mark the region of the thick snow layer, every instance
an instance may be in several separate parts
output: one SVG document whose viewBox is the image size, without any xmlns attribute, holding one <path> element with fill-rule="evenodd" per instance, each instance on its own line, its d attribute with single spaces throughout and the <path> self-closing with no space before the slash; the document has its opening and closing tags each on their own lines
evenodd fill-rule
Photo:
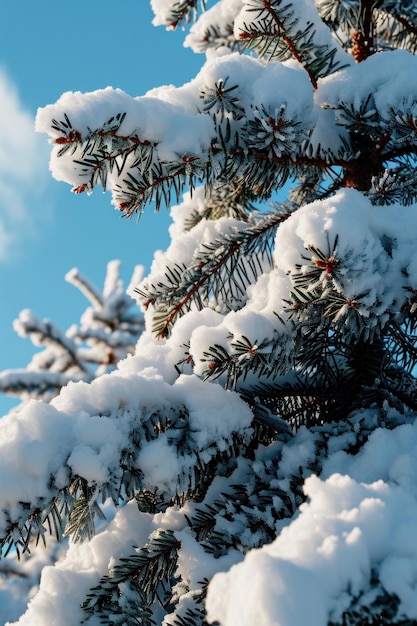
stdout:
<svg viewBox="0 0 417 626">
<path fill-rule="evenodd" d="M 372 96 L 371 105 L 367 114 L 371 113 L 374 108 L 382 118 L 388 118 L 391 109 L 410 111 L 410 107 L 417 99 L 417 60 L 415 55 L 403 50 L 396 50 L 383 52 L 372 55 L 363 62 L 355 64 L 336 73 L 319 80 L 319 87 L 315 95 L 316 102 L 322 106 L 329 106 L 333 108 L 339 108 L 343 103 L 347 108 L 351 106 L 358 111 L 360 106 L 367 100 L 368 96 Z"/>
<path fill-rule="evenodd" d="M 334 49 L 336 54 L 336 60 L 342 65 L 349 65 L 353 62 L 351 57 L 344 51 L 332 36 L 330 30 L 325 26 L 318 13 L 314 0 L 299 0 L 291 5 L 293 15 L 287 20 L 286 24 L 291 24 L 291 30 L 286 32 L 290 36 L 305 32 L 310 25 L 314 25 L 314 41 L 317 46 L 326 46 L 329 50 Z M 258 0 L 242 0 L 243 4 L 243 8 L 235 20 L 234 25 L 234 31 L 237 41 L 243 33 L 255 31 L 262 35 L 265 29 L 264 25 L 264 21 L 268 22 L 269 12 L 265 7 L 265 3 Z"/>
<path fill-rule="evenodd" d="M 117 115 L 126 114 L 117 132 L 122 137 L 134 136 L 143 143 L 152 144 L 155 162 L 177 162 L 185 155 L 202 155 L 207 159 L 212 140 L 216 138 L 216 129 L 211 114 L 202 111 L 201 93 L 203 88 L 214 88 L 217 81 L 229 78 L 229 86 L 239 86 L 235 94 L 239 99 L 239 103 L 249 119 L 253 117 L 253 111 L 263 107 L 273 115 L 285 106 L 285 115 L 296 123 L 301 123 L 306 129 L 313 128 L 317 114 L 313 101 L 313 90 L 304 71 L 282 64 L 273 64 L 266 66 L 258 60 L 237 54 L 209 58 L 195 79 L 179 88 L 169 86 L 152 90 L 145 96 L 132 98 L 119 89 L 107 88 L 89 93 L 67 92 L 54 104 L 38 110 L 36 121 L 36 130 L 49 134 L 54 145 L 51 154 L 50 167 L 54 177 L 77 187 L 88 182 L 83 165 L 74 162 L 85 159 L 82 148 L 78 145 L 64 155 L 58 156 L 62 148 L 62 143 L 55 144 L 56 138 L 62 138 L 62 132 L 52 128 L 53 120 L 65 122 L 67 116 L 74 130 L 84 139 L 93 131 L 99 129 Z M 125 161 L 119 156 L 119 165 L 124 164 L 120 174 L 115 167 L 108 171 L 106 184 L 109 189 L 115 189 L 117 184 L 124 185 L 129 166 L 137 173 L 137 159 L 131 153 Z M 278 89 L 271 89 L 271 85 L 279 85 Z"/>
<path fill-rule="evenodd" d="M 29 503 L 33 508 L 40 499 L 51 499 L 57 490 L 68 484 L 70 471 L 92 483 L 102 484 L 120 472 L 120 451 L 131 448 L 130 435 L 152 412 L 159 411 L 168 416 L 171 408 L 184 406 L 188 417 L 188 453 L 178 453 L 169 431 L 164 433 L 156 440 L 143 445 L 136 464 L 144 473 L 144 483 L 151 489 L 157 488 L 174 493 L 183 475 L 187 476 L 195 463 L 197 450 L 209 460 L 215 453 L 214 442 L 223 449 L 230 445 L 232 432 L 244 433 L 251 423 L 251 410 L 237 395 L 224 391 L 219 385 L 208 385 L 193 376 L 181 376 L 172 386 L 162 381 L 161 377 L 152 372 L 140 376 L 114 373 L 96 379 L 90 384 L 70 383 L 50 405 L 31 401 L 17 413 L 13 412 L 1 419 L 0 456 L 0 526 L 4 531 L 9 519 L 18 519 L 23 514 L 22 503 Z"/>
<path fill-rule="evenodd" d="M 327 258 L 334 254 L 339 262 L 331 284 L 348 299 L 360 299 L 360 305 L 365 308 L 364 315 L 371 311 L 381 318 L 401 304 L 406 296 L 405 288 L 416 284 L 416 278 L 408 269 L 416 263 L 415 233 L 417 228 L 417 218 L 415 206 L 382 206 L 377 209 L 360 193 L 351 189 L 346 189 L 323 201 L 317 201 L 300 208 L 279 228 L 276 239 L 275 258 L 277 267 L 291 276 L 299 271 L 311 271 L 311 264 L 301 256 L 314 258 L 314 252 L 305 252 L 310 246 L 319 249 Z M 305 266 L 300 270 L 296 269 L 297 263 Z M 323 271 L 323 280 L 330 279 Z M 337 237 L 336 251 L 332 250 Z"/>
<path fill-rule="evenodd" d="M 84 94 L 77 92 L 65 92 L 55 104 L 38 110 L 35 129 L 50 133 L 53 138 L 62 135 L 51 128 L 51 119 L 63 120 L 66 112 L 74 128 L 84 137 L 92 130 L 105 123 L 117 113 L 126 113 L 126 117 L 119 129 L 120 134 L 127 136 L 136 134 L 150 142 L 159 144 L 158 150 L 161 160 L 175 160 L 178 153 L 197 153 L 209 146 L 212 132 L 211 123 L 207 116 L 190 115 L 183 108 L 151 96 L 144 96 L 140 98 L 132 98 L 121 90 L 108 88 Z M 60 167 L 51 169 L 56 179 L 71 182 L 77 182 L 71 169 L 67 170 L 64 165 L 68 160 L 64 158 L 57 158 Z M 53 165 L 60 146 L 58 145 L 53 148 L 51 165 Z"/>
<path fill-rule="evenodd" d="M 221 626 L 252 626 L 255 620 L 261 626 L 291 626 L 307 623 L 312 626 L 326 626 L 330 619 L 337 621 L 355 596 L 362 593 L 371 597 L 371 572 L 376 573 L 385 589 L 399 597 L 401 614 L 417 620 L 417 544 L 414 536 L 417 519 L 417 500 L 415 459 L 417 448 L 417 421 L 389 430 L 377 428 L 357 456 L 336 450 L 341 442 L 330 438 L 330 454 L 324 464 L 322 477 L 311 475 L 305 482 L 306 503 L 301 505 L 299 515 L 281 530 L 277 528 L 277 540 L 263 548 L 252 550 L 244 557 L 233 550 L 219 560 L 204 551 L 187 527 L 184 515 L 190 516 L 197 504 L 187 503 L 183 509 L 173 509 L 154 515 L 139 513 L 134 502 L 122 507 L 116 514 L 113 521 L 88 543 L 71 545 L 65 558 L 57 565 L 45 568 L 39 591 L 17 624 L 30 626 L 47 624 L 51 614 L 61 626 L 77 626 L 84 616 L 79 606 L 89 591 L 117 560 L 113 557 L 129 556 L 133 545 L 143 546 L 152 532 L 159 528 L 173 530 L 181 545 L 177 572 L 194 588 L 202 579 L 214 577 L 209 587 L 207 604 L 209 620 L 219 620 Z M 281 466 L 282 475 L 295 473 L 299 465 L 305 466 L 314 455 L 314 434 L 303 428 L 293 444 L 283 445 Z M 200 398 L 207 407 L 207 401 L 194 388 L 193 400 L 197 406 Z M 222 478 L 217 480 L 215 492 L 223 491 Z M 239 521 L 231 518 L 229 525 L 238 527 Z M 86 623 L 96 626 L 98 620 L 93 617 Z M 180 601 L 186 606 L 188 594 Z"/>
<path fill-rule="evenodd" d="M 284 529 L 272 544 L 248 553 L 243 562 L 232 567 L 229 572 L 217 574 L 210 585 L 207 603 L 209 621 L 218 620 L 222 626 L 252 626 L 255 622 L 261 626 L 290 626 L 305 624 L 312 626 L 326 626 L 329 619 L 340 620 L 344 610 L 348 608 L 352 597 L 370 589 L 371 568 L 378 568 L 381 582 L 388 592 L 397 594 L 400 600 L 400 612 L 412 619 L 417 619 L 417 544 L 415 540 L 415 528 L 417 521 L 417 502 L 415 497 L 398 486 L 379 481 L 369 484 L 359 482 L 349 476 L 334 473 L 325 481 L 313 475 L 305 481 L 305 492 L 309 499 L 308 503 L 301 505 L 299 517 Z"/>
<path fill-rule="evenodd" d="M 199 17 L 198 21 L 193 24 L 184 42 L 185 47 L 190 47 L 195 53 L 205 49 L 204 41 L 208 34 L 213 30 L 221 33 L 225 39 L 230 40 L 230 30 L 234 23 L 236 17 L 242 9 L 242 0 L 220 0 Z"/>
<path fill-rule="evenodd" d="M 161 345 L 146 333 L 141 337 L 134 365 L 151 366 L 157 362 L 166 380 L 173 381 L 174 365 L 187 356 L 179 346 L 188 344 L 195 363 L 194 372 L 200 375 L 205 371 L 208 346 L 221 345 L 230 353 L 233 342 L 244 336 L 255 346 L 265 339 L 280 336 L 281 359 L 292 349 L 293 326 L 285 321 L 288 316 L 286 310 L 291 291 L 299 277 L 315 268 L 318 251 L 326 258 L 334 257 L 337 263 L 333 272 L 317 271 L 317 282 L 310 282 L 309 289 L 334 289 L 341 298 L 341 307 L 354 303 L 356 313 L 370 332 L 376 325 L 386 323 L 390 315 L 398 314 L 407 296 L 407 288 L 417 288 L 417 256 L 414 235 L 417 230 L 417 215 L 414 206 L 380 206 L 377 211 L 369 200 L 356 190 L 346 189 L 325 200 L 305 205 L 295 212 L 278 228 L 275 244 L 275 267 L 267 273 L 262 274 L 248 290 L 246 303 L 240 310 L 222 314 L 214 311 L 192 311 L 184 315 L 174 332 L 179 334 Z M 183 231 L 183 220 L 189 210 L 198 205 L 199 196 L 198 192 L 192 202 L 188 195 L 184 203 L 174 211 L 175 220 L 171 229 L 172 243 L 166 252 L 156 256 L 150 275 L 145 279 L 144 284 L 156 284 L 164 279 L 164 268 L 171 263 L 189 265 L 199 240 L 217 236 L 220 232 L 227 233 L 234 223 L 229 217 L 213 222 L 203 220 L 190 231 Z M 154 312 L 150 306 L 147 314 L 149 326 Z"/>
</svg>

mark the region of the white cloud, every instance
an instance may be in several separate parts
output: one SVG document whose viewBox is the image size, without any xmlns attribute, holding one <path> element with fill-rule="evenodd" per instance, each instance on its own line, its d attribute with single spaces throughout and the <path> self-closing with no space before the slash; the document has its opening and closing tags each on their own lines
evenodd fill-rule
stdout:
<svg viewBox="0 0 417 626">
<path fill-rule="evenodd" d="M 44 138 L 34 132 L 34 116 L 24 109 L 15 86 L 8 76 L 0 68 L 0 262 L 4 262 L 19 249 L 21 245 L 36 233 L 37 216 L 34 215 L 34 206 L 42 203 L 37 202 L 48 177 L 48 147 Z M 42 210 L 44 216 L 46 211 Z"/>
</svg>

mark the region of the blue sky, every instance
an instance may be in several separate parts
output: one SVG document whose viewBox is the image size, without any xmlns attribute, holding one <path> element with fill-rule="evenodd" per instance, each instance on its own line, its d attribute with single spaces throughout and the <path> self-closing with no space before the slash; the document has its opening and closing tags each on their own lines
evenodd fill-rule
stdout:
<svg viewBox="0 0 417 626">
<path fill-rule="evenodd" d="M 108 260 L 121 259 L 123 280 L 128 283 L 134 265 L 140 263 L 149 268 L 154 250 L 167 246 L 169 218 L 166 210 L 157 215 L 149 207 L 140 222 L 123 220 L 110 204 L 110 197 L 97 191 L 90 197 L 71 194 L 69 186 L 54 181 L 48 171 L 49 149 L 46 138 L 33 132 L 33 122 L 37 108 L 56 101 L 64 91 L 90 91 L 108 86 L 119 87 L 134 97 L 162 84 L 181 84 L 194 77 L 203 61 L 202 57 L 183 47 L 183 32 L 166 32 L 164 28 L 151 26 L 152 14 L 148 0 L 72 0 L 68 2 L 21 0 L 2 0 L 2 36 L 0 40 L 0 292 L 0 370 L 25 367 L 35 350 L 29 339 L 22 339 L 15 334 L 12 323 L 22 309 L 29 308 L 39 317 L 52 319 L 63 330 L 77 322 L 87 303 L 74 287 L 63 280 L 66 272 L 75 266 L 96 284 L 102 286 Z M 0 416 L 15 402 L 0 394 Z"/>
</svg>

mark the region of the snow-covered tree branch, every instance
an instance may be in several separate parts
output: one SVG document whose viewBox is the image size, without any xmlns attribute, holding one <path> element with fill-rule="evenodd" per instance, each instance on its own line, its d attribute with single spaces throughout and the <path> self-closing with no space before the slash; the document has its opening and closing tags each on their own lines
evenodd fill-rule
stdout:
<svg viewBox="0 0 417 626">
<path fill-rule="evenodd" d="M 417 446 L 417 249 L 414 241 L 417 230 L 417 11 L 413 2 L 356 0 L 343 1 L 221 0 L 211 2 L 151 0 L 157 26 L 186 29 L 185 45 L 204 55 L 198 76 L 181 87 L 165 86 L 136 97 L 111 88 L 83 94 L 70 92 L 37 112 L 36 129 L 50 136 L 52 176 L 71 185 L 75 193 L 93 193 L 97 185 L 111 192 L 113 205 L 127 217 L 167 205 L 173 218 L 168 250 L 156 253 L 148 276 L 133 279 L 128 292 L 142 307 L 146 326 L 129 358 L 119 352 L 118 332 L 130 334 L 138 319 L 124 321 L 125 294 L 121 297 L 115 267 L 109 274 L 102 294 L 75 272 L 68 278 L 85 293 L 92 305 L 83 328 L 65 334 L 25 313 L 20 328 L 62 357 L 43 360 L 44 382 L 57 371 L 61 387 L 75 361 L 80 373 L 48 404 L 32 401 L 0 421 L 0 527 L 4 549 L 12 545 L 24 556 L 40 538 L 53 547 L 63 534 L 73 539 L 63 559 L 43 571 L 39 589 L 18 624 L 46 623 L 48 614 L 63 626 L 105 623 L 176 626 L 235 625 L 332 626 L 417 623 L 417 556 L 414 537 L 417 520 L 416 462 Z M 116 365 L 115 370 L 91 380 L 80 369 L 85 362 Z M 10 372 L 4 379 L 11 389 L 18 384 Z M 114 355 L 106 361 L 103 349 Z"/>
<path fill-rule="evenodd" d="M 39 320 L 31 310 L 23 310 L 14 324 L 15 331 L 22 337 L 29 337 L 34 345 L 44 349 L 34 356 L 26 368 L 17 370 L 7 370 L 0 373 L 0 392 L 19 397 L 24 401 L 33 398 L 49 401 L 58 394 L 61 388 L 71 381 L 89 381 L 102 374 L 115 368 L 118 361 L 133 353 L 138 338 L 144 327 L 143 317 L 131 297 L 126 294 L 119 276 L 120 261 L 113 261 L 108 264 L 105 284 L 102 293 L 85 277 L 75 268 L 67 273 L 66 280 L 78 288 L 85 296 L 91 304 L 82 315 L 80 326 L 74 324 L 64 334 L 51 320 Z M 138 266 L 131 277 L 134 286 L 143 276 L 143 267 Z"/>
</svg>

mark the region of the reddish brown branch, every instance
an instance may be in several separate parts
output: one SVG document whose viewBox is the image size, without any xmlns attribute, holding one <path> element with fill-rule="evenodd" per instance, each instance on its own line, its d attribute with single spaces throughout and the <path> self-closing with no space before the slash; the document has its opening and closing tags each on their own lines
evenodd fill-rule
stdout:
<svg viewBox="0 0 417 626">
<path fill-rule="evenodd" d="M 56 138 L 55 140 L 55 144 L 60 145 L 70 144 L 75 143 L 80 143 L 82 140 L 82 136 L 80 132 L 72 128 L 67 136 L 61 136 Z"/>
<path fill-rule="evenodd" d="M 285 34 L 284 29 L 283 23 L 279 19 L 274 11 L 270 0 L 264 0 L 264 4 L 265 8 L 270 14 L 273 20 L 278 27 L 281 31 L 283 40 L 294 57 L 305 69 L 308 75 L 314 89 L 317 89 L 317 82 L 313 74 L 309 68 L 305 64 L 296 47 L 291 39 Z"/>
<path fill-rule="evenodd" d="M 226 255 L 219 260 L 219 261 L 210 272 L 203 275 L 197 282 L 190 291 L 174 308 L 166 320 L 164 326 L 159 334 L 161 338 L 166 338 L 168 335 L 168 329 L 170 325 L 182 309 L 193 296 L 208 279 L 211 275 L 220 269 L 227 261 L 239 248 L 242 242 L 238 242 L 231 247 Z"/>
<path fill-rule="evenodd" d="M 287 46 L 294 58 L 303 66 L 307 73 L 314 89 L 317 89 L 317 81 L 310 69 L 303 60 L 291 38 L 285 34 L 284 24 L 278 17 L 272 6 L 271 0 L 264 0 L 264 8 L 269 14 L 273 22 L 275 23 L 279 30 L 279 34 L 275 33 L 263 33 L 261 34 L 241 32 L 239 36 L 242 40 L 253 40 L 260 37 L 265 38 L 275 38 L 279 36 Z"/>
<path fill-rule="evenodd" d="M 244 243 L 243 239 L 234 244 L 210 271 L 205 273 L 195 284 L 191 290 L 187 294 L 174 308 L 166 320 L 159 335 L 162 339 L 168 337 L 168 328 L 182 309 L 198 291 L 210 277 L 217 272 L 240 247 Z M 291 215 L 291 211 L 286 214 L 277 216 L 276 222 L 268 222 L 263 229 L 257 230 L 256 235 L 258 236 L 265 232 L 276 224 L 284 221 Z M 209 258 L 207 261 L 199 265 L 199 269 L 202 269 L 210 260 Z M 152 302 L 149 300 L 148 304 Z"/>
</svg>

